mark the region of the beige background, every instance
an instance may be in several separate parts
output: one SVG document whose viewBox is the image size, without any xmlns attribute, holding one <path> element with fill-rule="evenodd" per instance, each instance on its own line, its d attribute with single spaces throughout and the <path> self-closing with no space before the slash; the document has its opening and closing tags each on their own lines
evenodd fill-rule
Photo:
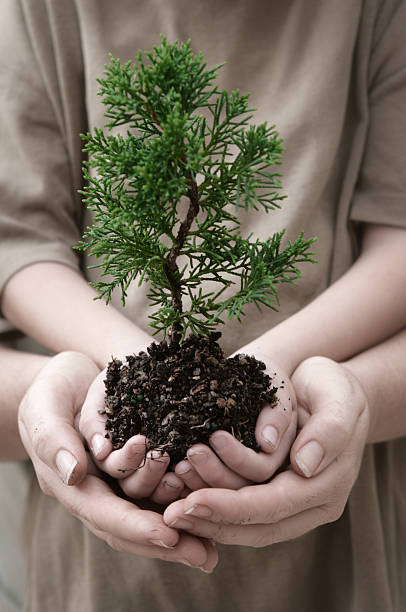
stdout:
<svg viewBox="0 0 406 612">
<path fill-rule="evenodd" d="M 21 558 L 20 547 L 20 528 L 29 478 L 27 468 L 24 463 L 0 463 L 0 488 L 1 492 L 0 505 L 0 612 L 16 612 L 22 609 L 24 590 L 24 570 Z"/>
</svg>

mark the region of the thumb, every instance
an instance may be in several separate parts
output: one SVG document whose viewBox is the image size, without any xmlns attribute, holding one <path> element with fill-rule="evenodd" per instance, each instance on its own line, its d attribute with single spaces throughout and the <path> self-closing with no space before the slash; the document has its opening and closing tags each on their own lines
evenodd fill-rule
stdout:
<svg viewBox="0 0 406 612">
<path fill-rule="evenodd" d="M 79 424 L 79 429 L 96 459 L 101 460 L 105 459 L 113 449 L 111 439 L 106 439 L 106 418 L 103 414 L 105 403 L 105 393 L 104 380 L 106 377 L 106 370 L 103 370 L 94 380 L 91 385 L 85 398 L 81 412 Z"/>
<path fill-rule="evenodd" d="M 299 433 L 291 449 L 291 465 L 296 472 L 309 478 L 319 473 L 334 461 L 348 446 L 355 432 L 359 418 L 367 406 L 367 401 L 363 390 L 357 379 L 345 368 L 332 360 L 322 357 L 313 357 L 302 362 L 293 375 L 292 382 L 295 388 L 298 403 Z"/>
<path fill-rule="evenodd" d="M 78 353 L 66 352 L 55 356 L 41 371 L 22 400 L 19 411 L 19 428 L 22 441 L 34 465 L 38 465 L 38 459 L 56 472 L 64 483 L 70 485 L 78 484 L 86 475 L 88 466 L 86 452 L 81 439 L 75 428 L 75 418 L 80 409 L 89 385 L 98 372 L 96 365 L 85 356 Z"/>
</svg>

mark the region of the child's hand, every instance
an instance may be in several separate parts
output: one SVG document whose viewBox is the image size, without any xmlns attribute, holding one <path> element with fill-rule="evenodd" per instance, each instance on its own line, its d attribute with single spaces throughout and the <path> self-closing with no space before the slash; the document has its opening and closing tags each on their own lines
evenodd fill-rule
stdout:
<svg viewBox="0 0 406 612">
<path fill-rule="evenodd" d="M 132 437 L 120 450 L 113 450 L 110 439 L 106 438 L 105 417 L 97 412 L 103 409 L 105 393 L 104 385 L 105 371 L 100 374 L 91 386 L 82 410 L 79 427 L 92 452 L 95 463 L 102 470 L 119 481 L 120 486 L 126 495 L 135 499 L 148 498 L 157 503 L 168 504 L 191 491 L 210 486 L 233 489 L 238 489 L 248 484 L 265 482 L 286 462 L 296 434 L 297 415 L 294 390 L 287 376 L 282 373 L 279 366 L 267 359 L 267 371 L 272 379 L 272 384 L 278 388 L 276 407 L 264 407 L 258 418 L 256 428 L 256 438 L 262 449 L 260 453 L 246 447 L 225 431 L 216 431 L 209 441 L 214 450 L 203 444 L 197 444 L 190 448 L 187 454 L 188 459 L 177 464 L 174 472 L 166 472 L 170 460 L 168 455 L 161 456 L 159 452 L 148 449 L 145 437 L 140 435 Z"/>
<path fill-rule="evenodd" d="M 347 368 L 323 357 L 307 359 L 297 369 L 292 378 L 297 393 L 299 424 L 299 433 L 291 449 L 291 468 L 279 474 L 267 484 L 245 487 L 237 491 L 207 488 L 191 493 L 186 499 L 176 501 L 167 508 L 164 514 L 166 524 L 221 543 L 260 547 L 295 538 L 323 524 L 337 520 L 341 515 L 358 474 L 369 429 L 369 408 L 365 392 L 356 378 Z"/>
<path fill-rule="evenodd" d="M 266 359 L 267 373 L 271 376 L 273 385 L 278 387 L 276 407 L 264 407 L 258 418 L 256 428 L 256 438 L 262 450 L 258 453 L 248 448 L 239 442 L 230 434 L 224 431 L 217 431 L 210 437 L 210 445 L 214 450 L 203 444 L 196 444 L 187 452 L 187 460 L 176 465 L 175 474 L 181 477 L 188 489 L 193 490 L 208 487 L 215 487 L 231 489 L 238 489 L 248 484 L 265 482 L 274 475 L 277 470 L 285 464 L 289 456 L 290 449 L 296 435 L 297 418 L 295 394 L 291 383 L 287 375 L 283 374 L 277 364 Z"/>
<path fill-rule="evenodd" d="M 167 454 L 161 455 L 158 451 L 149 450 L 146 438 L 139 434 L 129 439 L 121 449 L 114 450 L 110 439 L 106 437 L 106 431 L 105 426 L 106 416 L 99 414 L 99 410 L 103 410 L 105 394 L 104 381 L 106 374 L 105 370 L 99 374 L 90 387 L 82 409 L 79 424 L 79 430 L 86 440 L 92 453 L 93 459 L 98 468 L 118 480 L 120 487 L 127 496 L 136 499 L 148 498 L 157 504 L 167 504 L 175 500 L 181 495 L 185 485 L 182 480 L 172 472 L 166 472 L 170 459 Z"/>
</svg>

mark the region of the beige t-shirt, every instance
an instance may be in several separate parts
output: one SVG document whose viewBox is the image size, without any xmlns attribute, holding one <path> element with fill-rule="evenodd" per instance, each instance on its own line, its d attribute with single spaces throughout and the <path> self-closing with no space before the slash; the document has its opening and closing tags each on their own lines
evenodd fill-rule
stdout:
<svg viewBox="0 0 406 612">
<path fill-rule="evenodd" d="M 101 74 L 110 52 L 124 60 L 133 58 L 139 48 L 150 49 L 163 32 L 170 41 L 192 39 L 194 50 L 203 52 L 209 66 L 228 61 L 221 72 L 220 86 L 252 93 L 251 104 L 257 108 L 256 121 L 275 123 L 287 148 L 282 169 L 286 199 L 280 212 L 252 214 L 242 222 L 245 233 L 252 231 L 262 239 L 284 227 L 291 241 L 303 230 L 307 237 L 316 235 L 317 266 L 305 265 L 298 286 L 281 286 L 279 314 L 268 311 L 259 317 L 255 308 L 248 308 L 243 325 L 228 323 L 222 331 L 224 349 L 233 351 L 308 303 L 349 267 L 356 256 L 359 224 L 365 222 L 406 226 L 406 142 L 406 52 L 404 43 L 406 7 L 400 0 L 253 1 L 121 0 L 1 0 L 0 69 L 3 77 L 0 98 L 0 142 L 3 152 L 0 168 L 1 211 L 0 228 L 0 289 L 20 267 L 48 259 L 77 267 L 79 263 L 71 248 L 89 219 L 76 192 L 81 185 L 81 142 L 77 134 L 104 124 L 102 103 L 97 95 L 96 77 Z M 25 532 L 29 565 L 29 593 L 26 610 L 90 612 L 142 610 L 173 612 L 208 610 L 391 612 L 406 609 L 406 554 L 400 542 L 406 538 L 406 442 L 401 440 L 368 447 L 358 480 L 342 517 L 296 540 L 262 549 L 221 546 L 219 566 L 211 577 L 191 569 L 113 552 L 33 484 Z M 148 330 L 146 291 L 135 286 L 130 291 L 126 314 Z M 121 309 L 118 294 L 114 303 Z"/>
</svg>

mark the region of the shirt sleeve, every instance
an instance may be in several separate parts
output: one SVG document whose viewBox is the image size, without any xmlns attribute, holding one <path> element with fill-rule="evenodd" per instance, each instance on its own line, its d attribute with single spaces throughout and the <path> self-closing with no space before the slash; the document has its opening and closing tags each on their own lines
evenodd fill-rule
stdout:
<svg viewBox="0 0 406 612">
<path fill-rule="evenodd" d="M 353 221 L 406 227 L 406 45 L 405 41 L 406 21 L 406 4 L 403 0 L 394 2 L 382 2 L 381 10 L 378 16 L 369 67 L 369 127 L 364 155 L 354 198 L 351 215 Z"/>
<path fill-rule="evenodd" d="M 2 85 L 0 91 L 0 294 L 10 277 L 25 266 L 42 261 L 54 261 L 78 268 L 78 258 L 72 248 L 80 238 L 80 199 L 77 194 L 77 171 L 78 161 L 72 154 L 67 127 L 76 123 L 66 119 L 70 109 L 63 103 L 63 85 L 57 80 L 63 60 L 55 54 L 46 3 L 40 1 L 30 4 L 21 0 L 2 0 L 0 16 L 0 76 Z M 73 97 L 80 92 L 70 91 Z M 78 128 L 76 139 L 80 141 Z M 76 145 L 80 153 L 81 143 Z M 47 57 L 47 64 L 42 60 Z"/>
</svg>

